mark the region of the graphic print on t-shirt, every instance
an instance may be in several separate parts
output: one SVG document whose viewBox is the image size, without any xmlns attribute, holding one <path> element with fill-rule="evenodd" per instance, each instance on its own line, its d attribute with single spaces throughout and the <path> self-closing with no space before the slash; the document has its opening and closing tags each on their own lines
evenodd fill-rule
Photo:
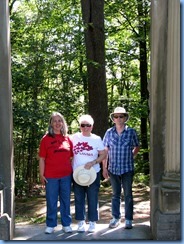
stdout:
<svg viewBox="0 0 184 244">
<path fill-rule="evenodd" d="M 51 141 L 51 145 L 50 149 L 54 150 L 53 151 L 53 153 L 65 152 L 70 151 L 70 146 L 68 142 L 63 140 L 57 139 L 58 140 Z"/>
<path fill-rule="evenodd" d="M 78 154 L 83 152 L 84 151 L 89 151 L 93 150 L 93 147 L 88 144 L 88 142 L 79 142 L 74 146 L 74 150 L 73 148 L 75 154 Z"/>
</svg>

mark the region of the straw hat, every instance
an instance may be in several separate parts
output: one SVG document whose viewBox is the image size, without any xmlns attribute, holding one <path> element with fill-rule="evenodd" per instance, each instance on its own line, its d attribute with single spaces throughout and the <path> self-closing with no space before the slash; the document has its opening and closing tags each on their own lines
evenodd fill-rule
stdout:
<svg viewBox="0 0 184 244">
<path fill-rule="evenodd" d="M 127 113 L 124 107 L 116 107 L 114 110 L 114 112 L 110 114 L 110 117 L 113 122 L 113 115 L 116 114 L 122 114 L 126 115 L 126 121 L 124 122 L 128 121 L 129 117 L 128 111 Z"/>
<path fill-rule="evenodd" d="M 96 178 L 96 172 L 94 168 L 92 166 L 89 170 L 84 168 L 84 165 L 78 167 L 74 170 L 73 175 L 73 177 L 76 183 L 82 186 L 88 186 L 94 182 Z"/>
</svg>

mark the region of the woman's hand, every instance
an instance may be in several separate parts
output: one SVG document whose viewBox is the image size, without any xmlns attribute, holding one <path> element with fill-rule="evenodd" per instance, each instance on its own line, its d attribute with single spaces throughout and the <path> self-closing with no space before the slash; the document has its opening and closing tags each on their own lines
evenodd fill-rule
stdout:
<svg viewBox="0 0 184 244">
<path fill-rule="evenodd" d="M 86 169 L 90 169 L 94 164 L 95 166 L 96 161 L 91 161 L 87 163 L 84 165 L 85 170 Z"/>
<path fill-rule="evenodd" d="M 48 183 L 47 179 L 43 176 L 40 175 L 40 180 L 43 187 L 44 188 L 46 183 Z"/>
<path fill-rule="evenodd" d="M 45 165 L 45 158 L 40 157 L 39 164 L 40 178 L 41 183 L 42 183 L 44 189 L 46 183 L 48 182 L 46 179 L 44 175 Z"/>
</svg>

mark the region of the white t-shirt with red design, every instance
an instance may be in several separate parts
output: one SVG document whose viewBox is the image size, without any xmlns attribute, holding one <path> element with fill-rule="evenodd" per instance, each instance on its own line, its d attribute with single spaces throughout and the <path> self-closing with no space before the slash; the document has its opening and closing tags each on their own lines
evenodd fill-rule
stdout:
<svg viewBox="0 0 184 244">
<path fill-rule="evenodd" d="M 96 135 L 92 133 L 91 134 L 90 136 L 83 136 L 82 133 L 78 132 L 71 136 L 71 139 L 73 143 L 73 151 L 74 155 L 73 162 L 73 170 L 74 170 L 79 166 L 83 165 L 98 158 L 98 151 L 104 150 L 104 146 L 101 137 Z M 98 172 L 100 171 L 100 165 L 98 164 L 96 164 L 93 166 L 97 173 Z"/>
</svg>

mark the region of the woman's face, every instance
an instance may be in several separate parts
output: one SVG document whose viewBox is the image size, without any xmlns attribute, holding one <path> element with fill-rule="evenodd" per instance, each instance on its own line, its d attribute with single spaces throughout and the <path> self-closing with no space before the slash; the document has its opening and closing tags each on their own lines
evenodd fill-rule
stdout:
<svg viewBox="0 0 184 244">
<path fill-rule="evenodd" d="M 85 136 L 89 136 L 91 132 L 93 127 L 90 123 L 86 121 L 82 121 L 80 124 L 80 129 L 83 135 Z"/>
<path fill-rule="evenodd" d="M 51 121 L 51 125 L 55 134 L 60 134 L 61 132 L 62 127 L 63 129 L 63 123 L 61 117 L 57 115 L 58 116 L 54 116 Z"/>
</svg>

